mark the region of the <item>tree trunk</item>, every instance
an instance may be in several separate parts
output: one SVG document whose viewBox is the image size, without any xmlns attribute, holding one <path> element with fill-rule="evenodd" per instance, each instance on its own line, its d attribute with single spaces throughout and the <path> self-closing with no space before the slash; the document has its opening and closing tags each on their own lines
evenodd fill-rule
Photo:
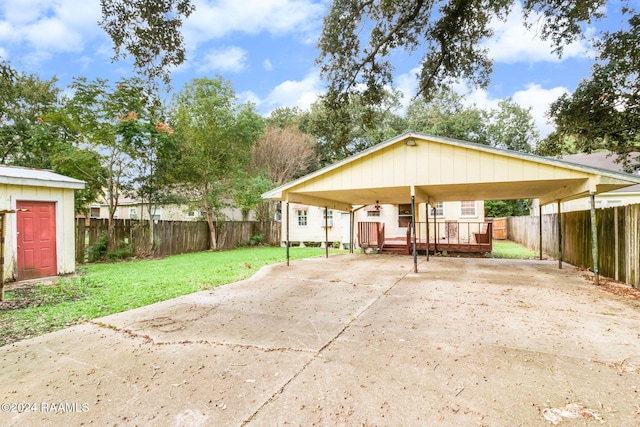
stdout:
<svg viewBox="0 0 640 427">
<path fill-rule="evenodd" d="M 217 239 L 215 227 L 215 224 L 213 220 L 213 210 L 209 202 L 205 196 L 204 203 L 204 207 L 205 215 L 209 230 L 210 236 L 210 250 L 215 251 L 217 250 Z"/>
</svg>

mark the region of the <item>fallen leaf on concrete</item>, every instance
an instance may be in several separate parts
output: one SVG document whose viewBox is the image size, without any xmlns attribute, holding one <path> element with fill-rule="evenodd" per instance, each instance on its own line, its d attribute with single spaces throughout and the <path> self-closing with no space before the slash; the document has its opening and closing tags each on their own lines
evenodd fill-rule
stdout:
<svg viewBox="0 0 640 427">
<path fill-rule="evenodd" d="M 556 425 L 560 423 L 565 418 L 569 419 L 582 418 L 593 418 L 598 421 L 605 422 L 597 412 L 578 404 L 572 403 L 560 408 L 547 408 L 543 409 L 542 413 L 545 419 Z"/>
</svg>

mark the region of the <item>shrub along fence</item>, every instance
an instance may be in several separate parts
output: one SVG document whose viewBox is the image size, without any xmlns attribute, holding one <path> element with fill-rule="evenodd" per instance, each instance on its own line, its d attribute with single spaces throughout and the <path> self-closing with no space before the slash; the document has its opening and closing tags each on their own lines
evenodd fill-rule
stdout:
<svg viewBox="0 0 640 427">
<path fill-rule="evenodd" d="M 640 288 L 640 204 L 596 210 L 599 273 L 604 276 L 627 283 L 636 288 Z M 562 240 L 562 259 L 570 264 L 592 270 L 592 258 L 591 247 L 592 241 L 590 211 L 576 211 L 561 214 Z M 522 244 L 531 249 L 539 250 L 540 242 L 540 217 L 509 217 L 507 223 L 507 233 L 508 239 Z M 557 213 L 542 216 L 542 251 L 558 259 L 558 228 Z"/>
<path fill-rule="evenodd" d="M 203 221 L 154 221 L 154 244 L 150 249 L 148 231 L 146 221 L 123 219 L 116 219 L 115 224 L 115 239 L 117 243 L 117 250 L 111 255 L 115 257 L 129 256 L 140 257 L 159 257 L 192 252 L 204 251 L 209 249 L 209 232 L 207 223 Z M 237 221 L 224 221 L 216 223 L 218 249 L 232 249 L 237 247 L 260 243 L 270 245 L 279 245 L 281 238 L 281 224 L 277 222 Z M 82 263 L 95 260 L 98 254 L 105 249 L 108 219 L 76 219 L 75 225 L 76 235 L 76 263 Z"/>
</svg>

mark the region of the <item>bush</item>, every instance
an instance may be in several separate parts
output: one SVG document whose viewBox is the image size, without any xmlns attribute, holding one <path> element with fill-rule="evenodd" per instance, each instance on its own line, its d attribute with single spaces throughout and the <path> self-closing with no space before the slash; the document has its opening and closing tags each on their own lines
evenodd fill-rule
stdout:
<svg viewBox="0 0 640 427">
<path fill-rule="evenodd" d="M 106 253 L 107 247 L 107 236 L 106 232 L 102 232 L 98 240 L 92 245 L 88 246 L 86 250 L 87 254 L 88 262 L 95 262 L 103 259 Z"/>
<path fill-rule="evenodd" d="M 263 243 L 264 239 L 264 235 L 260 234 L 258 235 L 252 235 L 250 238 L 250 243 L 249 241 L 250 246 L 255 246 L 260 245 Z"/>
</svg>

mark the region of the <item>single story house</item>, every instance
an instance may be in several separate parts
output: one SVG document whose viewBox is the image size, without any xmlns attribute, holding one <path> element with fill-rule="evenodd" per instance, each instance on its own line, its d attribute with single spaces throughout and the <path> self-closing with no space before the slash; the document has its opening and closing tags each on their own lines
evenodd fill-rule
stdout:
<svg viewBox="0 0 640 427">
<path fill-rule="evenodd" d="M 0 165 L 0 209 L 5 236 L 2 253 L 3 280 L 21 280 L 39 278 L 75 272 L 75 224 L 74 190 L 84 188 L 85 182 L 49 171 Z"/>
<path fill-rule="evenodd" d="M 326 212 L 328 217 L 326 221 L 324 208 L 300 204 L 294 204 L 291 209 L 291 215 L 289 235 L 289 241 L 304 247 L 310 244 L 324 246 L 325 240 L 334 246 L 349 247 L 350 237 L 350 212 L 330 209 Z M 432 236 L 436 236 L 442 240 L 453 239 L 467 241 L 473 232 L 479 231 L 479 224 L 484 224 L 484 201 L 458 201 L 456 202 L 434 202 L 434 206 L 427 206 L 423 203 L 419 203 L 417 207 L 419 214 L 418 221 L 424 222 L 425 212 Z M 357 210 L 354 215 L 356 222 L 379 222 L 384 224 L 386 238 L 390 239 L 407 237 L 408 227 L 411 223 L 411 204 L 371 204 Z M 282 227 L 282 243 L 286 241 L 286 228 Z M 281 214 L 282 219 L 286 222 L 286 209 Z M 325 234 L 325 222 L 329 228 Z M 358 247 L 357 238 L 354 244 Z"/>
</svg>

